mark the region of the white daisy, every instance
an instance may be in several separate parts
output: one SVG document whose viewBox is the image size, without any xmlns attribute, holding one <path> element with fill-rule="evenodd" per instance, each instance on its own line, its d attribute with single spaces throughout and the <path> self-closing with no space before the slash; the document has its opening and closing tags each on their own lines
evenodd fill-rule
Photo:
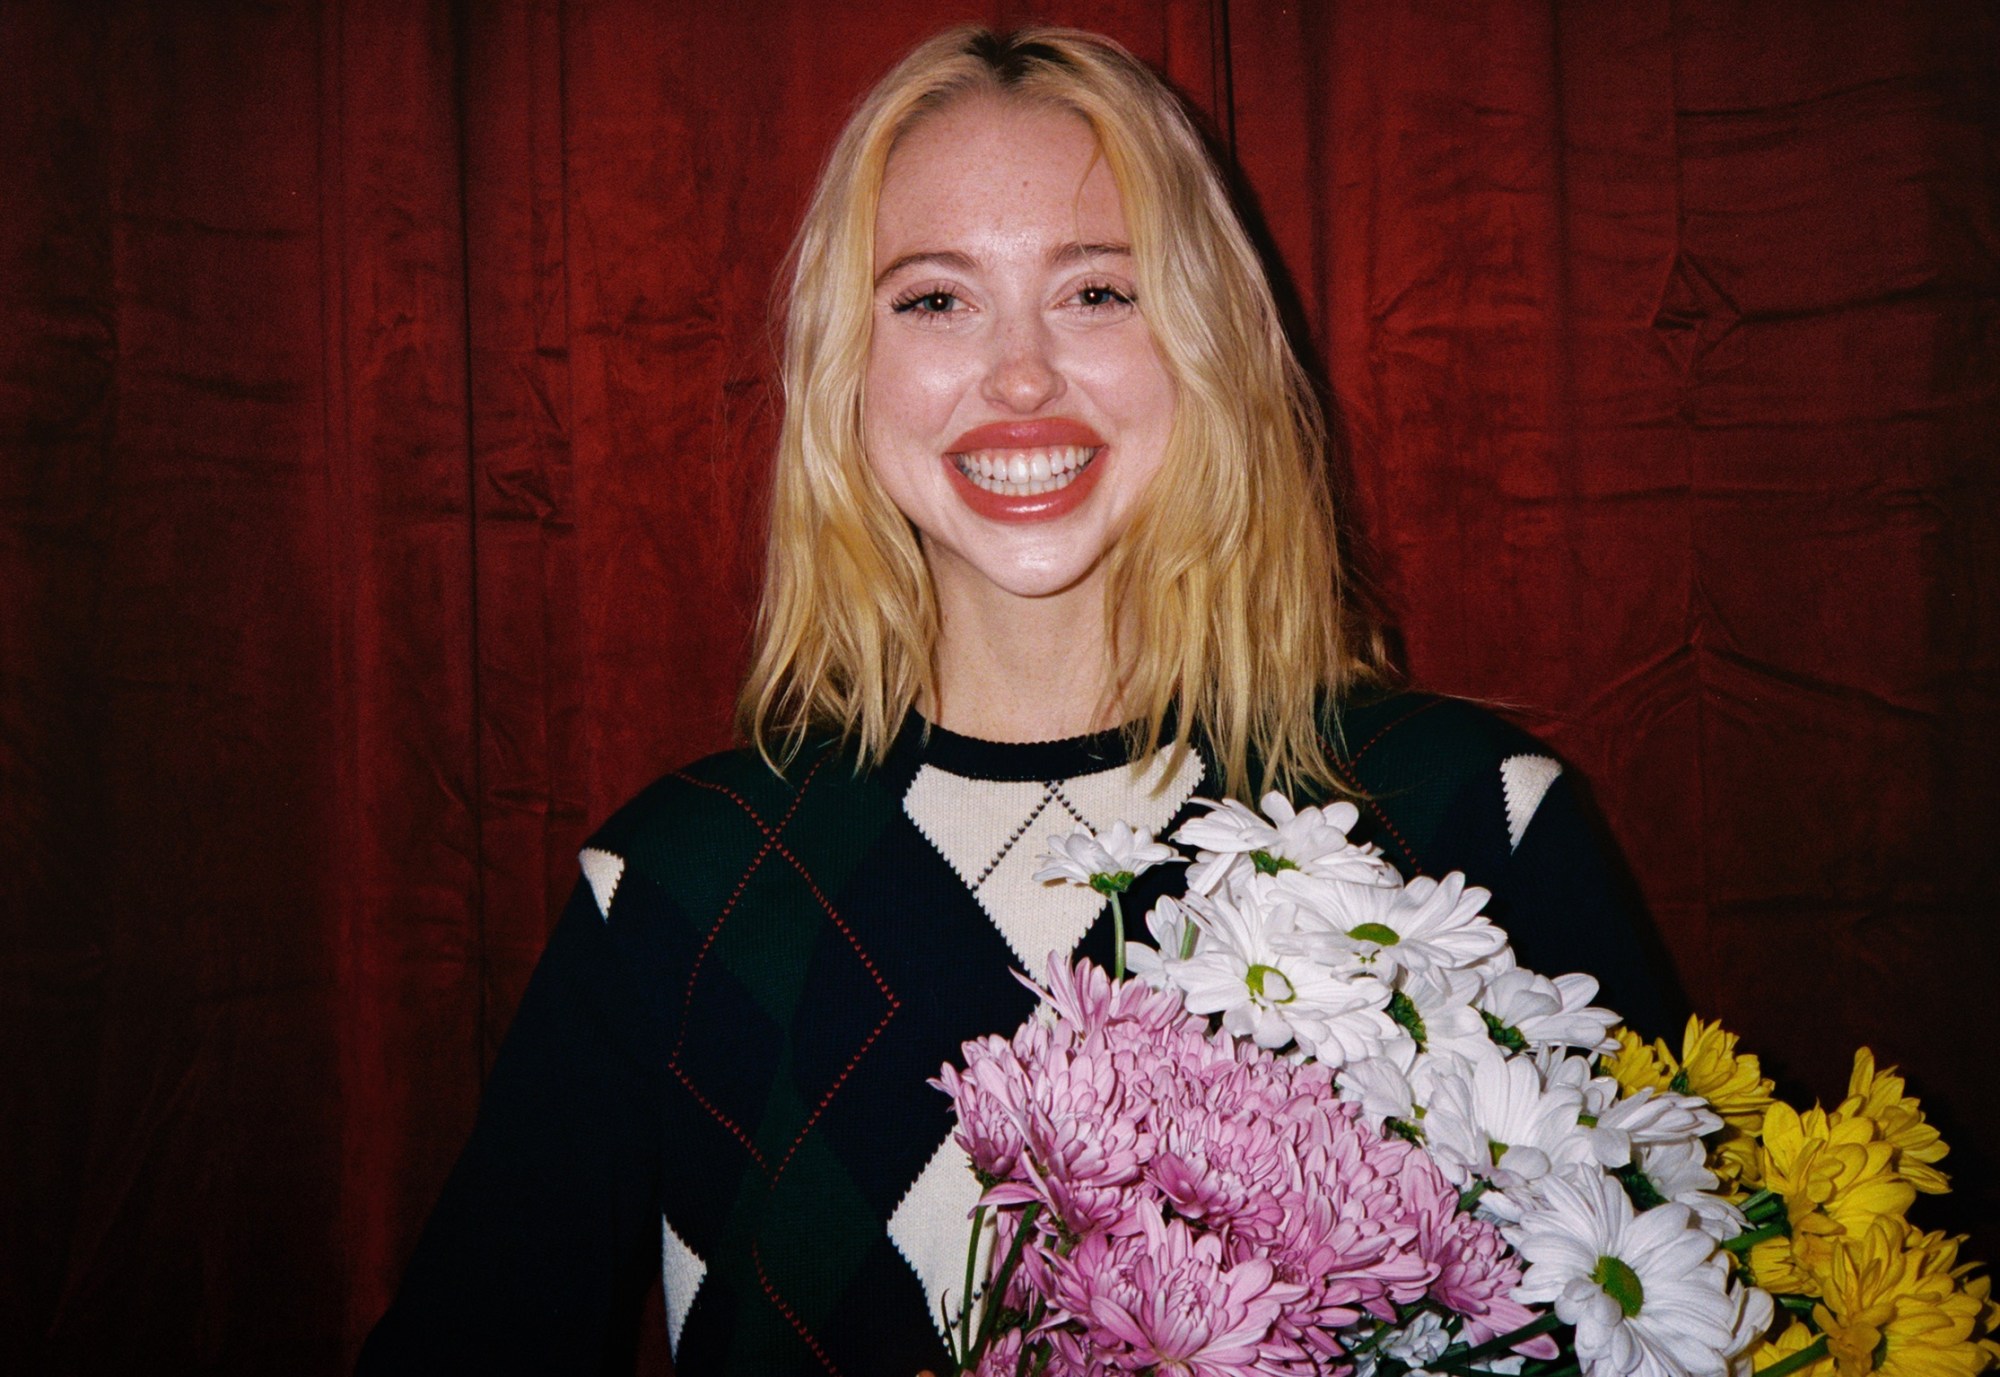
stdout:
<svg viewBox="0 0 2000 1377">
<path fill-rule="evenodd" d="M 1250 1036 L 1260 1047 L 1276 1049 L 1296 1040 L 1303 1050 L 1336 1069 L 1351 1060 L 1376 1055 L 1396 1029 L 1384 1011 L 1391 995 L 1388 985 L 1367 975 L 1344 976 L 1280 946 L 1297 912 L 1271 892 L 1269 876 L 1251 880 L 1240 900 L 1221 893 L 1187 905 L 1202 933 L 1193 956 L 1175 967 L 1173 981 L 1184 992 L 1186 1007 L 1197 1014 L 1221 1014 L 1224 1028 L 1234 1036 Z"/>
<path fill-rule="evenodd" d="M 1433 1160 L 1453 1184 L 1464 1188 L 1477 1179 L 1490 1184 L 1480 1200 L 1481 1209 L 1501 1220 L 1519 1218 L 1539 1183 L 1576 1165 L 1595 1166 L 1587 1138 L 1579 1129 L 1580 1096 L 1572 1085 L 1546 1085 L 1532 1058 L 1506 1056 L 1490 1045 L 1471 1056 L 1446 1054 L 1426 1059 L 1429 1085 L 1418 1089 L 1424 1105 L 1423 1130 Z"/>
<path fill-rule="evenodd" d="M 1263 798 L 1264 816 L 1237 801 L 1194 800 L 1209 812 L 1189 820 L 1172 836 L 1174 841 L 1201 848 L 1188 874 L 1189 891 L 1209 895 L 1226 881 L 1239 882 L 1251 874 L 1296 869 L 1316 876 L 1367 885 L 1395 885 L 1401 879 L 1373 845 L 1356 846 L 1346 836 L 1358 820 L 1358 809 L 1348 801 L 1296 810 L 1284 796 L 1273 791 Z"/>
<path fill-rule="evenodd" d="M 1086 886 L 1106 894 L 1125 892 L 1137 876 L 1155 865 L 1185 861 L 1172 847 L 1154 841 L 1148 829 L 1133 829 L 1121 820 L 1100 836 L 1083 827 L 1067 835 L 1050 835 L 1049 850 L 1040 857 L 1042 864 L 1032 878 L 1041 882 L 1062 881 Z"/>
<path fill-rule="evenodd" d="M 1496 1023 L 1496 1035 L 1524 1047 L 1563 1046 L 1601 1053 L 1615 1050 L 1617 1045 L 1608 1030 L 1620 1021 L 1613 1010 L 1591 1005 L 1599 987 L 1596 978 L 1581 974 L 1564 975 L 1553 980 L 1515 965 L 1511 950 L 1503 949 L 1495 955 L 1478 1005 Z"/>
<path fill-rule="evenodd" d="M 1147 927 L 1154 940 L 1152 948 L 1138 941 L 1127 942 L 1126 960 L 1127 968 L 1145 983 L 1157 989 L 1164 989 L 1177 985 L 1176 970 L 1194 950 L 1200 936 L 1200 931 L 1187 908 L 1172 898 L 1163 895 L 1146 917 Z"/>
<path fill-rule="evenodd" d="M 1534 1211 L 1506 1231 L 1527 1267 L 1513 1298 L 1528 1304 L 1552 1304 L 1561 1320 L 1576 1327 L 1576 1354 L 1589 1377 L 1673 1377 L 1729 1371 L 1731 1360 L 1770 1322 L 1771 1300 L 1763 1291 L 1729 1286 L 1730 1263 L 1684 1206 L 1669 1204 L 1639 1213 L 1618 1184 L 1589 1169 L 1543 1181 Z"/>
<path fill-rule="evenodd" d="M 1464 874 L 1455 871 L 1440 881 L 1422 875 L 1397 888 L 1328 882 L 1296 871 L 1284 871 L 1275 878 L 1282 892 L 1306 911 L 1300 937 L 1301 947 L 1331 965 L 1354 960 L 1387 976 L 1395 970 L 1419 974 L 1435 969 L 1468 968 L 1492 956 L 1505 946 L 1505 934 L 1480 913 L 1490 893 L 1465 883 Z"/>
<path fill-rule="evenodd" d="M 1697 1139 L 1638 1146 L 1629 1170 L 1643 1182 L 1636 1189 L 1649 1199 L 1686 1206 L 1692 1213 L 1698 1227 L 1718 1242 L 1734 1237 L 1746 1227 L 1743 1215 L 1733 1204 L 1714 1193 L 1719 1183 L 1716 1175 L 1705 1166 L 1706 1149 Z M 1628 1184 L 1628 1196 L 1635 1188 Z"/>
<path fill-rule="evenodd" d="M 1573 1086 L 1581 1096 L 1580 1122 L 1591 1143 L 1594 1158 L 1605 1168 L 1618 1168 L 1630 1162 L 1635 1146 L 1688 1143 L 1721 1127 L 1722 1121 L 1701 1097 L 1642 1088 L 1628 1096 L 1614 1078 L 1593 1075 L 1587 1058 L 1563 1054 L 1560 1048 L 1543 1047 L 1533 1055 L 1546 1083 Z"/>
<path fill-rule="evenodd" d="M 1417 974 L 1403 973 L 1396 982 L 1398 998 L 1392 998 L 1390 1012 L 1403 1039 L 1411 1044 L 1412 1051 L 1443 1052 L 1457 1050 L 1470 1054 L 1489 1039 L 1488 1029 L 1474 1003 L 1483 987 L 1476 969 L 1433 969 Z"/>
</svg>

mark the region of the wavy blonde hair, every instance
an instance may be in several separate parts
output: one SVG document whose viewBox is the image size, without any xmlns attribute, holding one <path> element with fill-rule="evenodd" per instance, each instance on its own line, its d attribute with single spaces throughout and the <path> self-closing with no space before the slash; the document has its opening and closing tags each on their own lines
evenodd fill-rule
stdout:
<svg viewBox="0 0 2000 1377">
<path fill-rule="evenodd" d="M 1150 71 L 1110 39 L 1048 27 L 1003 36 L 965 27 L 940 34 L 915 49 L 868 94 L 834 146 L 791 252 L 782 373 L 784 415 L 776 460 L 765 581 L 751 668 L 738 703 L 739 727 L 776 768 L 821 729 L 856 742 L 863 764 L 881 761 L 911 707 L 936 697 L 937 600 L 917 535 L 873 479 L 862 445 L 863 382 L 871 339 L 875 211 L 892 147 L 914 123 L 964 97 L 990 94 L 1070 110 L 1090 124 L 1120 192 L 1130 232 L 1140 307 L 1176 387 L 1177 409 L 1162 468 L 1174 481 L 1153 484 L 1107 558 L 1106 607 L 1114 674 L 1107 700 L 1128 714 L 1135 750 L 1153 751 L 1174 722 L 1179 752 L 1196 736 L 1209 742 L 1231 795 L 1272 787 L 1339 787 L 1323 738 L 1325 702 L 1382 667 L 1381 643 L 1346 609 L 1325 467 L 1325 426 L 1311 388 L 1286 341 L 1267 278 L 1199 136 L 1177 99 Z"/>
</svg>

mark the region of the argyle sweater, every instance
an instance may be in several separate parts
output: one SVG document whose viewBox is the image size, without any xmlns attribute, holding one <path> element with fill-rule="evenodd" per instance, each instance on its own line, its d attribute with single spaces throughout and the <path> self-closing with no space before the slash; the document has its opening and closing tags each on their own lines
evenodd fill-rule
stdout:
<svg viewBox="0 0 2000 1377">
<path fill-rule="evenodd" d="M 781 780 L 747 751 L 713 757 L 659 781 L 605 823 L 582 854 L 583 878 L 552 935 L 493 1070 L 474 1132 L 426 1228 L 396 1300 L 363 1351 L 361 1373 L 630 1372 L 646 1288 L 662 1276 L 670 1340 L 680 1374 L 888 1374 L 905 1377 L 947 1362 L 934 1319 L 962 1285 L 966 1214 L 978 1190 L 954 1145 L 946 1098 L 926 1083 L 967 1039 L 1015 1029 L 1035 999 L 1010 972 L 1081 953 L 1110 965 L 1109 916 L 1093 891 L 1037 885 L 1031 876 L 1049 835 L 1120 820 L 1168 831 L 1218 785 L 1199 752 L 1131 764 L 1119 734 L 1009 746 L 960 737 L 911 719 L 882 767 L 857 774 L 852 756 L 831 746 L 807 753 Z M 1374 841 L 1406 874 L 1462 871 L 1495 894 L 1489 909 L 1531 969 L 1597 974 L 1607 1002 L 1642 1029 L 1664 1029 L 1668 1011 L 1633 920 L 1561 767 L 1534 739 L 1459 701 L 1405 694 L 1345 711 L 1338 736 L 1340 765 L 1363 796 L 1355 840 Z M 1142 875 L 1126 908 L 1135 917 L 1183 882 L 1179 866 Z"/>
</svg>

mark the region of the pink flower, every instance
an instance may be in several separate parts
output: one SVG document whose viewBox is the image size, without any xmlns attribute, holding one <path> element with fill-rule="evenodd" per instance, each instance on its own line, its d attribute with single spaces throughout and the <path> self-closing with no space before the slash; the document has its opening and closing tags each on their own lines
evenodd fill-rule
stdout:
<svg viewBox="0 0 2000 1377">
<path fill-rule="evenodd" d="M 1539 1313 L 1511 1298 L 1522 1277 L 1522 1265 L 1506 1246 L 1495 1224 L 1457 1210 L 1457 1193 L 1429 1159 L 1414 1153 L 1405 1168 L 1403 1188 L 1418 1213 L 1417 1249 L 1437 1271 L 1429 1292 L 1431 1298 L 1464 1318 L 1460 1337 L 1475 1345 L 1532 1321 Z M 1536 1358 L 1556 1357 L 1559 1348 L 1546 1336 L 1520 1346 L 1517 1351 Z"/>
<path fill-rule="evenodd" d="M 1009 1044 L 996 1036 L 965 1044 L 966 1071 L 946 1066 L 931 1084 L 951 1097 L 959 1125 L 954 1137 L 970 1158 L 975 1170 L 994 1181 L 1015 1175 L 1023 1145 L 1021 1129 L 1022 1111 L 1029 1097 L 1029 1076 Z"/>
<path fill-rule="evenodd" d="M 1138 1232 L 1120 1237 L 1098 1235 L 1082 1240 L 1070 1256 L 1055 1263 L 1053 1305 L 1060 1314 L 1081 1324 L 1091 1357 L 1115 1373 L 1157 1370 L 1207 1377 L 1266 1370 L 1263 1360 L 1295 1356 L 1289 1345 L 1272 1339 L 1273 1323 L 1305 1289 L 1279 1280 L 1268 1262 L 1253 1260 L 1230 1265 L 1218 1235 L 1198 1233 L 1182 1219 L 1164 1220 L 1157 1211 L 1144 1211 Z"/>
</svg>

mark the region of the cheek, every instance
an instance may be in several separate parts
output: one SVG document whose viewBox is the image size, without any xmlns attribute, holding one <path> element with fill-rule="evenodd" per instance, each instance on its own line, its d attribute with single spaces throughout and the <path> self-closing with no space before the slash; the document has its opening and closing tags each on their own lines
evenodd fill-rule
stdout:
<svg viewBox="0 0 2000 1377">
<path fill-rule="evenodd" d="M 878 337 L 871 345 L 863 392 L 864 433 L 872 444 L 878 440 L 894 445 L 929 444 L 936 437 L 930 433 L 947 423 L 961 384 L 947 354 L 931 342 Z"/>
</svg>

